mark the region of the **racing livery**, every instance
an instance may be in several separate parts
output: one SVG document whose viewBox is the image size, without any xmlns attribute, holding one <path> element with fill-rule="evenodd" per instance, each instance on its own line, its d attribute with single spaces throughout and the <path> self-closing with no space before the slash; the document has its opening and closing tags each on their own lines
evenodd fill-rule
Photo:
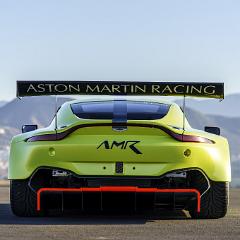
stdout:
<svg viewBox="0 0 240 240">
<path fill-rule="evenodd" d="M 228 203 L 228 186 L 231 179 L 229 148 L 227 140 L 220 135 L 220 129 L 213 127 L 206 127 L 204 131 L 193 129 L 188 122 L 181 108 L 175 103 L 157 99 L 147 100 L 130 100 L 121 96 L 110 100 L 102 97 L 94 100 L 75 100 L 64 103 L 57 111 L 55 117 L 49 127 L 39 129 L 33 125 L 23 125 L 23 133 L 12 138 L 9 165 L 9 178 L 11 182 L 11 206 L 13 213 L 19 216 L 41 216 L 52 210 L 57 210 L 61 212 L 72 210 L 78 211 L 118 209 L 130 209 L 136 211 L 140 209 L 155 208 L 185 209 L 189 212 L 192 218 L 220 218 L 226 215 Z M 62 95 L 48 90 L 61 91 L 66 90 L 65 94 L 81 94 L 84 85 L 87 90 L 86 82 L 80 82 L 79 86 L 73 85 L 64 88 L 65 82 L 25 82 L 18 82 L 18 96 Z M 195 85 L 183 83 L 169 84 L 167 95 L 200 96 L 204 97 L 223 98 L 223 86 L 216 83 Z M 113 94 L 108 91 L 107 95 L 146 95 L 153 95 L 147 89 L 151 87 L 148 82 L 145 89 L 143 84 L 135 83 L 135 89 L 141 89 L 139 94 L 131 92 L 131 82 L 129 88 L 117 88 L 117 84 L 110 86 L 108 82 L 107 88 L 121 91 Z M 92 90 L 98 91 L 104 87 L 102 82 L 97 82 L 101 88 L 89 84 Z M 159 91 L 167 88 L 159 83 Z M 188 92 L 192 85 L 195 92 Z M 155 87 L 150 89 L 157 89 L 155 82 Z"/>
</svg>

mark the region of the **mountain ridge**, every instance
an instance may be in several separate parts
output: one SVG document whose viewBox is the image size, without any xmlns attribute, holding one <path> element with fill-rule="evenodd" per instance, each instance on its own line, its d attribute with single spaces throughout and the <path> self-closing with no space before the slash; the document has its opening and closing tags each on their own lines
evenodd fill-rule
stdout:
<svg viewBox="0 0 240 240">
<path fill-rule="evenodd" d="M 237 108 L 238 110 L 238 103 L 240 103 L 240 93 L 235 93 L 237 94 L 232 94 L 225 96 L 225 99 L 224 99 L 219 102 L 219 100 L 215 99 L 195 99 L 186 97 L 186 106 L 193 109 L 206 114 L 211 115 L 215 115 L 233 117 L 240 117 L 240 111 L 236 111 Z M 182 105 L 182 100 L 177 100 L 176 103 L 180 105 Z"/>
<path fill-rule="evenodd" d="M 8 101 L 1 101 L 0 99 L 0 107 L 4 106 L 7 102 Z"/>
</svg>

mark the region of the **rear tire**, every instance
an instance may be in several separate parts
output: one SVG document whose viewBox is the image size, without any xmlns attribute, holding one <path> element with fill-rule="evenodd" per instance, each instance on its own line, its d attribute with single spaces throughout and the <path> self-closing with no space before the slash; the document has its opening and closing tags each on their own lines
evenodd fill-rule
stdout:
<svg viewBox="0 0 240 240">
<path fill-rule="evenodd" d="M 200 213 L 197 212 L 196 209 L 191 208 L 190 207 L 189 212 L 192 218 L 197 219 L 216 219 L 224 217 L 226 215 L 229 201 L 229 183 L 227 182 L 215 182 L 211 181 L 210 183 L 211 185 L 210 189 L 201 197 L 201 206 Z M 199 181 L 199 184 L 201 184 L 201 181 Z"/>
<path fill-rule="evenodd" d="M 11 180 L 10 187 L 10 200 L 12 212 L 17 216 L 22 217 L 33 217 L 38 215 L 36 208 L 36 194 L 28 185 L 28 180 Z"/>
</svg>

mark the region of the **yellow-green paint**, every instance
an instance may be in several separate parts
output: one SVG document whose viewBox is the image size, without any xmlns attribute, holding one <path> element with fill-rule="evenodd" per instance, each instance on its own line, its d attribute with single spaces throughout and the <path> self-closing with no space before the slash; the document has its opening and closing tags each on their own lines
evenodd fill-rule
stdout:
<svg viewBox="0 0 240 240">
<path fill-rule="evenodd" d="M 185 134 L 207 137 L 215 142 L 214 144 L 202 143 L 180 142 L 174 139 L 164 132 L 158 129 L 137 127 L 128 127 L 128 131 L 118 132 L 112 130 L 111 126 L 86 128 L 78 129 L 63 140 L 53 141 L 25 142 L 24 140 L 30 136 L 49 133 L 54 133 L 54 120 L 53 123 L 47 128 L 19 135 L 13 138 L 11 145 L 11 150 L 9 164 L 9 179 L 27 179 L 37 168 L 44 167 L 49 167 L 67 169 L 79 175 L 124 176 L 160 176 L 168 172 L 175 170 L 191 168 L 197 168 L 202 170 L 211 180 L 218 181 L 231 181 L 231 175 L 229 149 L 228 143 L 225 138 L 197 130 L 191 128 L 187 121 Z M 69 128 L 83 123 L 110 122 L 112 121 L 78 119 L 71 111 L 69 102 L 63 105 L 58 114 L 58 132 L 64 131 Z M 182 133 L 183 129 L 176 129 L 176 127 L 182 128 L 183 122 L 183 115 L 181 110 L 176 104 L 172 104 L 168 115 L 162 119 L 154 121 L 128 121 L 136 123 L 152 123 L 162 125 L 178 133 Z M 108 149 L 102 148 L 96 149 L 104 140 L 113 141 L 140 141 L 136 146 L 143 154 L 136 154 L 129 148 L 124 149 L 118 148 Z M 124 162 L 124 168 L 123 174 L 115 174 L 115 163 L 119 161 Z M 185 151 L 190 149 L 190 155 L 186 157 Z"/>
</svg>

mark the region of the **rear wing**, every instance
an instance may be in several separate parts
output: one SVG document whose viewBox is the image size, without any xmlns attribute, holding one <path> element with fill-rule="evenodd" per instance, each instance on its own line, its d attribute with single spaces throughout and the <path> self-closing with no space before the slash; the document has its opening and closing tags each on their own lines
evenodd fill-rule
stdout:
<svg viewBox="0 0 240 240">
<path fill-rule="evenodd" d="M 224 99 L 224 83 L 220 83 L 194 82 L 147 82 L 125 81 L 102 81 L 97 81 L 17 81 L 17 97 L 34 96 L 59 95 L 114 95 L 151 96 L 184 96 L 212 98 L 220 99 Z"/>
</svg>

